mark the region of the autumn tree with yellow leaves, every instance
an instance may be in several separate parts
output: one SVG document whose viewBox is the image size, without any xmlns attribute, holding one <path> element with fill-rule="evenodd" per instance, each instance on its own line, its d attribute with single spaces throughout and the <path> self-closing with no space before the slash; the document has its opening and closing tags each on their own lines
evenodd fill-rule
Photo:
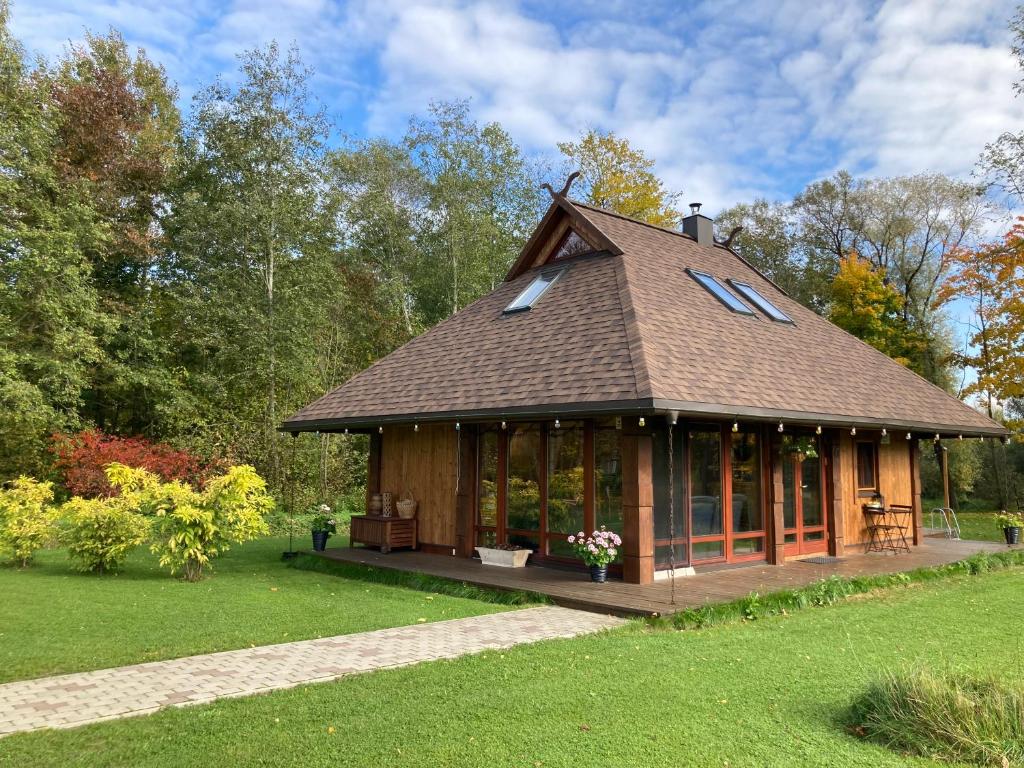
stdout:
<svg viewBox="0 0 1024 768">
<path fill-rule="evenodd" d="M 559 150 L 581 174 L 578 188 L 583 193 L 576 195 L 584 202 L 659 226 L 675 227 L 681 219 L 676 207 L 680 193 L 669 192 L 653 171 L 655 161 L 647 157 L 642 150 L 632 148 L 626 139 L 621 139 L 611 132 L 604 133 L 591 129 L 574 142 L 558 143 Z"/>
</svg>

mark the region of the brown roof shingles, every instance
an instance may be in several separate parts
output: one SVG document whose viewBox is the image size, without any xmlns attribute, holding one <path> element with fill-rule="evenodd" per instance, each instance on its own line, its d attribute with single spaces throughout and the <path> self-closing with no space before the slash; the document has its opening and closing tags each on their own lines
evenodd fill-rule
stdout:
<svg viewBox="0 0 1024 768">
<path fill-rule="evenodd" d="M 804 413 L 830 417 L 831 422 L 867 420 L 987 432 L 1000 431 L 1000 426 L 791 299 L 726 248 L 700 246 L 689 237 L 576 203 L 574 209 L 622 249 L 622 255 L 603 254 L 571 260 L 567 271 L 530 311 L 504 315 L 503 310 L 537 274 L 527 271 L 431 329 L 292 416 L 284 425 L 287 430 L 372 422 L 373 418 L 458 416 L 482 412 L 501 413 L 572 404 L 668 405 L 684 411 L 732 414 Z M 792 325 L 730 312 L 686 273 L 688 267 L 751 283 L 794 320 Z"/>
</svg>

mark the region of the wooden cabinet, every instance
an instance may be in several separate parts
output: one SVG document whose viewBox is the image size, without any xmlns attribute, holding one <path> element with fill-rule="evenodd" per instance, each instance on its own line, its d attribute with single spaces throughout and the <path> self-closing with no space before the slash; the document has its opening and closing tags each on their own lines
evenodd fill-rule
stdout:
<svg viewBox="0 0 1024 768">
<path fill-rule="evenodd" d="M 417 548 L 417 522 L 416 518 L 404 519 L 397 517 L 365 516 L 352 516 L 351 525 L 350 546 L 360 543 L 370 546 L 379 547 L 382 553 L 388 553 L 392 548 L 401 547 Z"/>
</svg>

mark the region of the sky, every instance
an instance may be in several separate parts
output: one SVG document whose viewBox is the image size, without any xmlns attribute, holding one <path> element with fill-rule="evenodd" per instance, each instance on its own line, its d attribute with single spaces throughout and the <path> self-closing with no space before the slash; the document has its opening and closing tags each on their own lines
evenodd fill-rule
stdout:
<svg viewBox="0 0 1024 768">
<path fill-rule="evenodd" d="M 218 77 L 233 78 L 237 53 L 273 40 L 297 46 L 305 62 L 316 70 L 314 89 L 341 131 L 352 136 L 401 136 L 411 115 L 423 113 L 431 100 L 469 98 L 479 121 L 499 121 L 528 153 L 554 156 L 555 146 L 589 128 L 614 131 L 653 157 L 668 187 L 704 204 L 707 213 L 759 196 L 786 200 L 811 182 L 842 168 L 862 176 L 941 172 L 968 178 L 985 143 L 1024 124 L 1024 99 L 1014 99 L 1011 87 L 1020 74 L 1011 53 L 1007 22 L 1015 10 L 1010 0 L 803 0 L 767 2 L 636 2 L 605 0 L 495 2 L 446 0 L 353 2 L 337 0 L 12 0 L 12 32 L 34 53 L 53 58 L 89 30 L 102 33 L 112 26 L 164 67 L 178 85 L 183 109 L 196 91 Z"/>
</svg>

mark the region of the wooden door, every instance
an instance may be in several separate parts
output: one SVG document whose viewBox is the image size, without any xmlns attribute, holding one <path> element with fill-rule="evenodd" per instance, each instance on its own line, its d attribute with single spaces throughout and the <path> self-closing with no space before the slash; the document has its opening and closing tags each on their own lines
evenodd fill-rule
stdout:
<svg viewBox="0 0 1024 768">
<path fill-rule="evenodd" d="M 787 556 L 828 552 L 828 518 L 826 506 L 827 500 L 824 462 L 820 437 L 812 439 L 816 455 L 807 455 L 794 451 L 795 437 L 787 435 L 784 439 L 775 460 L 782 462 L 783 489 L 783 513 L 785 552 Z"/>
</svg>

